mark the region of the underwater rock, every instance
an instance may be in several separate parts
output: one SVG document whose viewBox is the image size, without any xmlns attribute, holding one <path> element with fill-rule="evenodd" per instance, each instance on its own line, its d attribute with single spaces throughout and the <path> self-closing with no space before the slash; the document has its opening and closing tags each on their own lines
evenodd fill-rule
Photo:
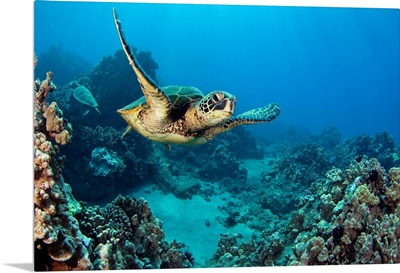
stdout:
<svg viewBox="0 0 400 273">
<path fill-rule="evenodd" d="M 252 137 L 248 130 L 242 127 L 237 127 L 228 133 L 224 134 L 200 147 L 173 146 L 171 150 L 167 152 L 164 147 L 161 147 L 160 152 L 167 160 L 175 163 L 173 164 L 180 167 L 176 170 L 179 174 L 190 173 L 203 180 L 212 182 L 219 181 L 224 181 L 228 183 L 218 183 L 221 187 L 228 191 L 237 191 L 244 185 L 247 178 L 247 171 L 244 167 L 240 166 L 240 160 L 247 158 L 263 158 L 263 149 L 259 145 L 254 137 Z M 236 182 L 232 184 L 228 184 L 233 181 Z"/>
<path fill-rule="evenodd" d="M 84 144 L 87 149 L 94 150 L 90 147 L 97 147 L 101 146 L 111 150 L 115 151 L 122 146 L 121 137 L 121 132 L 110 126 L 101 126 L 97 125 L 93 127 L 87 126 L 81 126 L 79 129 L 79 134 L 77 137 L 81 143 L 81 145 Z"/>
<path fill-rule="evenodd" d="M 118 156 L 117 152 L 110 151 L 103 147 L 98 147 L 93 150 L 91 155 L 91 159 L 89 163 L 90 168 L 92 169 L 95 176 L 102 176 L 104 177 L 114 173 L 123 173 L 126 167 L 122 158 Z"/>
<path fill-rule="evenodd" d="M 174 193 L 173 194 L 177 197 L 183 199 L 191 199 L 193 195 L 194 195 L 198 194 L 201 188 L 201 186 L 200 182 L 188 176 L 178 176 L 180 177 L 176 177 L 173 179 L 169 179 L 167 180 L 162 184 L 168 187 L 168 192 Z"/>
<path fill-rule="evenodd" d="M 287 213 L 291 211 L 295 208 L 295 199 L 299 196 L 303 196 L 305 189 L 311 185 L 312 183 L 320 178 L 320 173 L 328 172 L 329 161 L 326 152 L 320 147 L 314 144 L 301 144 L 288 149 L 277 159 L 273 161 L 272 167 L 268 170 L 262 173 L 261 181 L 264 182 L 265 190 L 265 195 L 264 204 L 274 213 Z"/>
<path fill-rule="evenodd" d="M 212 154 L 208 156 L 208 159 L 204 163 L 198 170 L 197 174 L 202 178 L 209 180 L 219 180 L 226 177 L 236 178 L 240 178 L 241 181 L 245 181 L 247 177 L 247 172 L 244 168 L 240 168 L 240 163 L 238 159 L 234 154 L 233 151 L 229 150 L 226 145 L 220 144 L 215 149 Z"/>
<path fill-rule="evenodd" d="M 365 134 L 359 135 L 345 141 L 341 144 L 337 145 L 337 149 L 335 151 L 336 157 L 339 161 L 334 165 L 345 167 L 351 158 L 357 158 L 361 161 L 364 155 L 370 158 L 376 158 L 380 163 L 384 167 L 388 169 L 392 167 L 397 167 L 400 163 L 399 150 L 396 146 L 393 137 L 386 131 L 377 133 L 374 138 Z"/>
<path fill-rule="evenodd" d="M 141 137 L 137 137 L 133 134 L 128 138 L 121 139 L 121 135 L 124 129 L 118 130 L 110 126 L 102 126 L 98 125 L 88 126 L 80 124 L 74 128 L 74 141 L 65 147 L 62 152 L 67 158 L 72 159 L 64 162 L 65 167 L 63 174 L 66 180 L 70 182 L 74 190 L 75 197 L 80 200 L 90 202 L 99 200 L 120 194 L 124 194 L 128 188 L 132 188 L 132 182 L 136 185 L 146 183 L 151 179 L 159 177 L 158 171 L 159 169 L 155 161 L 156 157 L 152 147 L 151 142 Z M 93 175 L 94 170 L 90 166 L 93 150 L 99 147 L 105 148 L 109 151 L 114 151 L 127 167 L 113 173 L 110 172 L 107 176 L 97 176 Z M 93 192 L 93 188 L 98 189 Z"/>
<path fill-rule="evenodd" d="M 322 147 L 325 149 L 332 149 L 338 145 L 340 143 L 341 139 L 341 134 L 337 128 L 333 126 L 332 126 L 325 129 L 319 134 L 314 136 L 310 136 L 310 139 L 316 143 L 317 145 Z"/>
</svg>

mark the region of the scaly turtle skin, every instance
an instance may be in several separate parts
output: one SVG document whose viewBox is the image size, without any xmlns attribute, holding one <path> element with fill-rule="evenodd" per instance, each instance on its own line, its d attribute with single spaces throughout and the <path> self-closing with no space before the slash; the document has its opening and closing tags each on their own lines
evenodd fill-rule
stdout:
<svg viewBox="0 0 400 273">
<path fill-rule="evenodd" d="M 144 96 L 117 111 L 129 125 L 123 136 L 133 129 L 148 139 L 167 144 L 179 144 L 192 146 L 206 143 L 220 134 L 240 125 L 270 122 L 280 114 L 280 109 L 278 103 L 272 103 L 260 108 L 254 109 L 232 117 L 236 101 L 235 96 L 223 91 L 214 91 L 204 96 L 198 88 L 187 86 L 173 86 L 159 87 L 145 72 L 141 67 L 122 34 L 121 24 L 117 17 L 115 9 L 113 9 L 114 20 L 123 49 L 136 75 Z"/>
</svg>

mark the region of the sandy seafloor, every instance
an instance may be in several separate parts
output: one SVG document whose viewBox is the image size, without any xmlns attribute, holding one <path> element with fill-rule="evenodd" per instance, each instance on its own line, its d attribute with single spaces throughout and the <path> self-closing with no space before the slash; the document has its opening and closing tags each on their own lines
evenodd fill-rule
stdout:
<svg viewBox="0 0 400 273">
<path fill-rule="evenodd" d="M 180 199 L 171 193 L 165 194 L 160 190 L 156 189 L 153 185 L 149 184 L 142 187 L 130 193 L 133 197 L 138 198 L 142 197 L 147 200 L 154 215 L 158 218 L 163 221 L 163 229 L 165 233 L 167 242 L 170 242 L 175 239 L 180 242 L 185 243 L 186 248 L 192 253 L 197 264 L 196 267 L 202 267 L 206 266 L 206 260 L 210 259 L 215 253 L 218 245 L 218 241 L 220 233 L 240 233 L 244 240 L 248 240 L 254 232 L 254 230 L 241 223 L 229 228 L 224 227 L 216 218 L 219 216 L 224 217 L 223 213 L 218 209 L 218 206 L 223 206 L 229 201 L 235 201 L 235 198 L 229 193 L 216 190 L 219 194 L 210 197 L 210 202 L 198 195 L 193 196 L 192 199 Z M 241 165 L 248 170 L 248 174 L 247 183 L 260 183 L 261 172 L 266 171 L 268 159 L 258 160 L 242 160 Z M 210 222 L 209 228 L 204 224 L 207 218 Z M 198 181 L 203 184 L 210 182 Z"/>
</svg>

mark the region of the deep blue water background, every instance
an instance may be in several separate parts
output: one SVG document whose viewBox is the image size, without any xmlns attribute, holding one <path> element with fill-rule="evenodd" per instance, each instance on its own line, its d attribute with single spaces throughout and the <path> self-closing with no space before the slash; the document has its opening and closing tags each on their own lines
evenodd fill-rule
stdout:
<svg viewBox="0 0 400 273">
<path fill-rule="evenodd" d="M 128 44 L 141 50 L 152 51 L 152 57 L 158 64 L 157 77 L 162 85 L 194 85 L 206 93 L 219 88 L 237 95 L 236 114 L 274 101 L 280 103 L 282 112 L 280 117 L 270 125 L 257 125 L 248 127 L 255 134 L 264 135 L 291 125 L 303 127 L 316 133 L 331 125 L 337 126 L 345 139 L 363 133 L 373 135 L 381 131 L 388 131 L 400 143 L 399 53 L 400 21 L 399 10 L 383 9 L 317 8 L 249 6 L 198 5 L 61 2 L 37 1 L 35 5 L 34 32 L 34 49 L 37 55 L 45 51 L 53 44 L 60 44 L 65 51 L 76 52 L 95 66 L 105 56 L 112 55 L 121 47 L 112 17 L 112 7 L 116 7 Z"/>
</svg>

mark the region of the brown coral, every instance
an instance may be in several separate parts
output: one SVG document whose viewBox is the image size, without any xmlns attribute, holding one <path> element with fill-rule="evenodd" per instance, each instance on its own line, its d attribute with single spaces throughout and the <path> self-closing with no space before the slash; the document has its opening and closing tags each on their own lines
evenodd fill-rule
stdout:
<svg viewBox="0 0 400 273">
<path fill-rule="evenodd" d="M 68 260 L 72 258 L 72 257 L 75 253 L 76 245 L 75 241 L 70 237 L 68 236 L 59 236 L 59 237 L 58 241 L 48 246 L 48 253 L 50 257 L 54 260 L 59 262 L 63 262 Z"/>
<path fill-rule="evenodd" d="M 60 112 L 60 110 L 56 102 L 52 102 L 43 115 L 46 119 L 46 130 L 49 132 L 53 132 L 60 133 L 64 128 L 64 122 L 63 118 L 58 116 Z"/>
<path fill-rule="evenodd" d="M 83 237 L 79 229 L 78 224 L 73 215 L 75 211 L 70 209 L 69 202 L 73 203 L 74 199 L 70 192 L 70 189 L 63 182 L 60 163 L 57 159 L 57 153 L 52 141 L 56 135 L 61 133 L 66 126 L 66 122 L 62 116 L 62 111 L 58 109 L 56 103 L 51 104 L 48 108 L 45 99 L 48 93 L 56 88 L 51 81 L 52 73 L 48 72 L 46 80 L 41 85 L 35 84 L 34 117 L 34 202 L 34 231 L 35 253 L 35 269 L 43 269 L 58 270 L 62 269 L 75 270 L 84 270 L 91 269 L 93 265 L 89 262 L 87 249 L 79 238 Z M 64 138 L 67 137 L 64 133 Z"/>
<path fill-rule="evenodd" d="M 64 130 L 60 132 L 61 133 L 55 135 L 55 139 L 58 144 L 64 145 L 70 142 L 71 141 L 71 137 L 69 131 L 64 129 Z"/>
<path fill-rule="evenodd" d="M 334 167 L 326 174 L 326 179 L 319 179 L 312 183 L 306 192 L 305 198 L 292 213 L 291 220 L 285 230 L 282 255 L 273 255 L 273 244 L 268 243 L 272 236 L 260 240 L 255 251 L 244 253 L 250 258 L 258 255 L 264 259 L 247 263 L 254 266 L 285 265 L 359 264 L 386 263 L 400 263 L 400 168 L 391 168 L 387 174 L 376 158 L 369 159 L 364 155 L 361 161 L 353 160 L 348 168 L 343 171 Z M 216 253 L 212 260 L 217 266 L 244 266 L 240 258 L 236 257 L 233 249 L 241 248 L 239 243 L 229 239 L 229 235 L 221 235 L 219 240 L 225 244 L 219 245 Z"/>
<path fill-rule="evenodd" d="M 400 168 L 391 168 L 389 171 L 389 180 L 391 185 L 390 186 L 385 192 L 385 195 L 390 202 L 399 202 L 400 200 Z"/>
<path fill-rule="evenodd" d="M 380 203 L 379 196 L 378 198 L 375 194 L 371 193 L 366 185 L 361 185 L 356 189 L 355 193 L 354 193 L 357 198 L 361 204 L 365 203 L 372 206 L 378 205 Z"/>
<path fill-rule="evenodd" d="M 43 115 L 46 120 L 46 131 L 50 133 L 54 138 L 56 142 L 62 145 L 67 144 L 71 140 L 70 131 L 72 131 L 72 127 L 63 117 L 62 112 L 59 108 L 56 102 L 52 102 Z"/>
<path fill-rule="evenodd" d="M 52 92 L 52 91 L 56 90 L 56 86 L 53 84 L 52 80 L 53 76 L 53 72 L 50 71 L 46 73 L 46 80 L 45 80 L 41 83 L 40 88 L 38 91 L 35 95 L 35 96 L 38 101 L 42 101 L 47 97 L 48 93 Z"/>
</svg>

